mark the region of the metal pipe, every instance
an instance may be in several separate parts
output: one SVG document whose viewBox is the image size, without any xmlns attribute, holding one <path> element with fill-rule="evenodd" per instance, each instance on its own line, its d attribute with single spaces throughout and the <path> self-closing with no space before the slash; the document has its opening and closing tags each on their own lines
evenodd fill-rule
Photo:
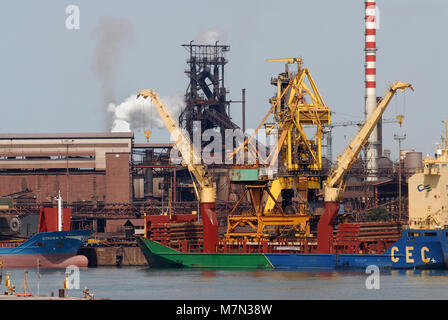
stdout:
<svg viewBox="0 0 448 320">
<path fill-rule="evenodd" d="M 242 89 L 242 125 L 243 133 L 247 132 L 246 131 L 245 112 L 245 101 L 246 103 L 245 97 L 245 93 L 246 89 Z"/>
<path fill-rule="evenodd" d="M 145 167 L 144 171 L 145 175 L 144 184 L 144 195 L 147 196 L 153 196 L 153 171 L 152 167 Z M 144 161 L 148 166 L 152 164 L 153 160 L 153 150 L 149 149 L 148 149 L 146 150 L 145 151 L 145 157 Z"/>
<path fill-rule="evenodd" d="M 399 155 L 398 162 L 399 165 L 398 170 L 398 190 L 399 194 L 398 197 L 399 202 L 398 209 L 399 217 L 399 221 L 401 221 L 402 201 L 401 190 L 402 192 L 401 184 L 402 176 L 401 169 L 402 165 L 401 158 L 401 141 L 406 139 L 406 135 L 399 135 L 395 134 L 394 137 L 394 139 L 398 141 L 399 146 L 399 150 L 398 155 Z"/>
<path fill-rule="evenodd" d="M 174 168 L 173 171 L 174 171 L 173 176 L 174 183 L 173 184 L 173 202 L 176 202 L 176 168 Z"/>
</svg>

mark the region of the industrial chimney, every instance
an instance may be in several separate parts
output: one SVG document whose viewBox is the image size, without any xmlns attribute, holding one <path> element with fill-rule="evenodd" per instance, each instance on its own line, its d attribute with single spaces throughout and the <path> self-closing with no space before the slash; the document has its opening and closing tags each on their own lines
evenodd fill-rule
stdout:
<svg viewBox="0 0 448 320">
<path fill-rule="evenodd" d="M 365 5 L 365 67 L 365 114 L 366 120 L 376 108 L 376 46 L 376 4 L 375 0 L 366 0 Z M 376 126 L 369 137 L 366 153 L 367 181 L 374 181 L 378 179 L 377 173 L 378 169 L 377 161 L 378 157 L 378 131 Z"/>
</svg>

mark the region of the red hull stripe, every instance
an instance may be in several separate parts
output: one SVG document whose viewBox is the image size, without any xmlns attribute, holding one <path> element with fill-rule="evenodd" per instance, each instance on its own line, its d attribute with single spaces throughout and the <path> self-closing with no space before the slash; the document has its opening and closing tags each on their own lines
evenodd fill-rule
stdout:
<svg viewBox="0 0 448 320">
<path fill-rule="evenodd" d="M 75 265 L 79 267 L 88 267 L 88 260 L 85 256 L 81 255 L 74 255 L 69 253 L 67 254 L 8 254 L 0 255 L 0 259 L 3 263 L 3 267 L 8 268 L 36 268 L 38 259 L 42 268 L 65 268 L 71 265 Z"/>
</svg>

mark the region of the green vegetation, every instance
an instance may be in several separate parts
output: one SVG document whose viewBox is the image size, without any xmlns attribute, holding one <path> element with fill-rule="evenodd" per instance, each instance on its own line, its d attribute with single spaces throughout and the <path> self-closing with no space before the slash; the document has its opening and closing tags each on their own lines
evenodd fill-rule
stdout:
<svg viewBox="0 0 448 320">
<path fill-rule="evenodd" d="M 390 221 L 390 214 L 388 210 L 386 208 L 382 207 L 378 207 L 378 208 L 373 209 L 367 213 L 367 215 L 366 220 L 369 222 L 373 222 Z"/>
</svg>

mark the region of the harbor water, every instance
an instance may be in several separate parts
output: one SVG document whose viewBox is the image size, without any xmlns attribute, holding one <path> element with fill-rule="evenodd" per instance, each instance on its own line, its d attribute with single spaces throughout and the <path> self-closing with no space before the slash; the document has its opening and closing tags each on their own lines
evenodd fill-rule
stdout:
<svg viewBox="0 0 448 320">
<path fill-rule="evenodd" d="M 144 267 L 99 267 L 75 270 L 55 269 L 41 269 L 39 282 L 36 269 L 27 270 L 27 282 L 34 294 L 42 296 L 58 295 L 58 290 L 62 288 L 65 275 L 69 276 L 70 284 L 69 297 L 81 297 L 86 286 L 98 299 L 103 298 L 115 300 L 279 300 L 354 299 L 384 299 L 388 300 L 403 299 L 448 299 L 448 270 L 381 270 L 377 276 L 375 286 L 369 285 L 372 275 L 364 270 L 288 271 L 195 270 L 172 270 L 152 269 Z M 3 270 L 2 289 L 7 272 L 17 289 L 23 284 L 24 269 Z"/>
</svg>

